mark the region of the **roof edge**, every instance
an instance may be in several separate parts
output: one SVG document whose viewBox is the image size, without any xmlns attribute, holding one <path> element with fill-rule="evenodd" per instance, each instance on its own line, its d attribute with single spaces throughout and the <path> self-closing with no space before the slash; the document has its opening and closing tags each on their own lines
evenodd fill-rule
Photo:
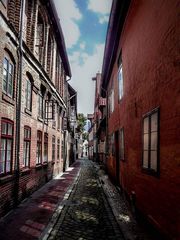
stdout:
<svg viewBox="0 0 180 240">
<path fill-rule="evenodd" d="M 47 0 L 47 4 L 48 2 L 50 6 L 50 9 L 48 10 L 52 18 L 52 20 L 54 24 L 54 28 L 56 29 L 55 34 L 58 37 L 59 41 L 57 41 L 57 44 L 59 48 L 61 57 L 64 64 L 64 68 L 67 75 L 67 76 L 71 77 L 72 76 L 69 62 L 67 54 L 65 42 L 63 32 L 61 27 L 60 22 L 55 5 L 53 0 Z"/>
<path fill-rule="evenodd" d="M 104 53 L 102 71 L 101 86 L 106 89 L 108 81 L 115 59 L 117 50 L 119 43 L 119 39 L 121 35 L 124 24 L 128 11 L 131 1 L 132 0 L 123 0 L 121 1 L 117 0 L 113 0 L 108 26 L 106 38 L 105 48 Z"/>
</svg>

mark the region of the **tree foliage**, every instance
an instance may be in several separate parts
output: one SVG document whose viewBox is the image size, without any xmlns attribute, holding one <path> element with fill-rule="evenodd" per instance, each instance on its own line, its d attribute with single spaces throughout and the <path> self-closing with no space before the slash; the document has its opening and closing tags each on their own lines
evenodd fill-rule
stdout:
<svg viewBox="0 0 180 240">
<path fill-rule="evenodd" d="M 79 113 L 77 117 L 77 131 L 82 134 L 83 133 L 85 129 L 84 128 L 86 124 L 87 119 L 84 115 L 83 113 Z"/>
</svg>

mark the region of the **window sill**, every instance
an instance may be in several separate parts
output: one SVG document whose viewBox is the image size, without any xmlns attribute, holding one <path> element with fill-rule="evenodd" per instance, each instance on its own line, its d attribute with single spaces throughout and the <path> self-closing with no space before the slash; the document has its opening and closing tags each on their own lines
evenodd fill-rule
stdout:
<svg viewBox="0 0 180 240">
<path fill-rule="evenodd" d="M 31 170 L 28 168 L 23 168 L 21 171 L 21 176 L 27 175 L 30 174 Z"/>
<path fill-rule="evenodd" d="M 2 97 L 2 99 L 7 102 L 11 104 L 11 105 L 15 105 L 15 100 L 14 100 L 7 95 L 6 96 L 3 92 Z"/>
<path fill-rule="evenodd" d="M 159 179 L 160 175 L 159 171 L 156 171 L 152 169 L 142 168 L 142 172 L 145 174 L 156 177 L 158 177 Z"/>
<path fill-rule="evenodd" d="M 0 177 L 0 185 L 2 185 L 9 182 L 14 179 L 14 175 L 5 175 L 7 176 Z"/>
<path fill-rule="evenodd" d="M 39 117 L 37 118 L 40 122 L 44 122 L 45 121 L 41 118 Z"/>
<path fill-rule="evenodd" d="M 31 111 L 26 108 L 25 107 L 25 111 L 24 109 L 25 113 L 26 113 L 31 116 L 32 116 L 32 111 Z"/>
</svg>

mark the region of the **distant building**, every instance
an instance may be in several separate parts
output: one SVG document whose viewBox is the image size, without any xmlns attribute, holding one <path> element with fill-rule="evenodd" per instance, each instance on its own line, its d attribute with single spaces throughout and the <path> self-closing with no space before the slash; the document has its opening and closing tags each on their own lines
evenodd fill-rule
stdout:
<svg viewBox="0 0 180 240">
<path fill-rule="evenodd" d="M 179 213 L 180 191 L 179 187 L 180 181 L 179 174 L 180 145 L 179 130 L 180 116 L 179 111 L 180 107 L 179 102 L 180 91 L 179 72 L 179 36 L 180 34 L 178 9 L 179 5 L 179 1 L 137 1 L 131 0 L 124 1 L 114 0 L 112 6 L 106 41 L 102 73 L 101 88 L 101 96 L 106 97 L 107 101 L 106 128 L 106 137 L 108 154 L 106 164 L 109 174 L 125 193 L 128 198 L 138 211 L 164 235 L 171 239 L 179 239 L 179 228 L 180 217 Z"/>
<path fill-rule="evenodd" d="M 6 1 L 2 0 L 0 3 L 0 100 L 0 197 L 0 216 L 2 216 L 21 200 L 26 197 L 31 193 L 63 170 L 64 158 L 64 149 L 67 143 L 64 142 L 63 119 L 66 114 L 67 106 L 67 87 L 66 78 L 71 76 L 71 72 L 64 42 L 64 39 L 56 10 L 53 1 L 17 0 Z"/>
</svg>

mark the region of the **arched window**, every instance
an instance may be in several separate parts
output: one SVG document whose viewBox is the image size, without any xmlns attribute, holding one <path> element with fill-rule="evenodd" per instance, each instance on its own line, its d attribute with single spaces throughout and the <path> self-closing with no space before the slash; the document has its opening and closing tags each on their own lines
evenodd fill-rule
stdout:
<svg viewBox="0 0 180 240">
<path fill-rule="evenodd" d="M 4 93 L 10 97 L 13 98 L 14 88 L 14 64 L 12 60 L 12 59 L 8 53 L 6 53 L 4 58 L 3 61 L 3 80 L 2 89 L 3 93 Z"/>
<path fill-rule="evenodd" d="M 30 152 L 31 136 L 31 128 L 27 126 L 25 126 L 24 129 L 24 144 L 23 159 L 23 167 L 29 167 L 30 163 Z"/>
<path fill-rule="evenodd" d="M 11 172 L 12 168 L 13 150 L 13 131 L 14 125 L 12 121 L 8 119 L 2 119 L 1 124 L 1 139 L 0 156 L 0 175 L 2 174 L 6 174 Z"/>
<path fill-rule="evenodd" d="M 47 71 L 49 75 L 50 79 L 52 77 L 53 61 L 53 40 L 51 36 L 51 32 L 49 32 L 48 40 L 48 44 L 47 57 Z"/>
<path fill-rule="evenodd" d="M 42 17 L 39 11 L 38 15 L 37 26 L 36 33 L 35 48 L 35 53 L 41 63 L 42 63 L 43 57 L 44 41 L 45 36 L 44 31 L 45 31 L 44 22 Z"/>
<path fill-rule="evenodd" d="M 25 85 L 25 104 L 26 110 L 27 108 L 30 112 L 32 109 L 32 90 L 33 80 L 30 74 L 27 74 Z"/>
<path fill-rule="evenodd" d="M 52 136 L 52 161 L 55 161 L 55 148 L 56 140 L 55 136 Z"/>
<path fill-rule="evenodd" d="M 36 160 L 36 164 L 41 164 L 42 162 L 42 132 L 38 130 L 37 133 L 37 149 Z"/>
</svg>

